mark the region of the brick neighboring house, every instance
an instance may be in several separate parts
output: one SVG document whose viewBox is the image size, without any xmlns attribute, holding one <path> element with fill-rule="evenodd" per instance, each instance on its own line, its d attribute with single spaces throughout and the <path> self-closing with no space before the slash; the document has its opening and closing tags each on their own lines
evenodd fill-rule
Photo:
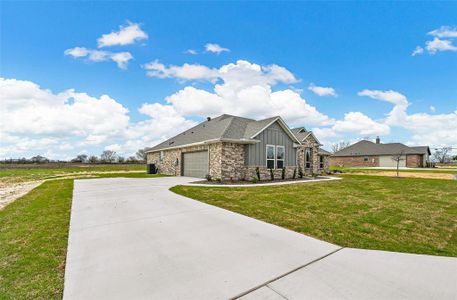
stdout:
<svg viewBox="0 0 457 300">
<path fill-rule="evenodd" d="M 400 167 L 428 167 L 430 162 L 429 158 L 431 154 L 429 146 L 422 146 L 410 147 L 400 143 L 390 143 L 382 144 L 378 136 L 375 143 L 369 141 L 363 140 L 337 152 L 330 156 L 330 165 L 334 166 L 347 167 L 396 167 L 396 162 L 392 158 L 401 154 Z"/>
<path fill-rule="evenodd" d="M 281 178 L 282 168 L 285 168 L 286 178 L 291 178 L 295 169 L 297 169 L 297 177 L 300 166 L 305 174 L 328 172 L 328 158 L 330 153 L 320 148 L 321 145 L 313 133 L 302 127 L 292 129 L 278 116 L 262 120 L 256 120 L 224 114 L 213 119 L 209 118 L 204 122 L 169 139 L 155 146 L 147 151 L 147 163 L 155 165 L 160 173 L 179 176 L 204 177 L 208 174 L 214 178 L 240 180 L 249 180 L 256 175 L 256 168 L 259 168 L 262 180 L 270 178 L 270 173 L 269 169 L 273 169 L 276 178 Z"/>
</svg>

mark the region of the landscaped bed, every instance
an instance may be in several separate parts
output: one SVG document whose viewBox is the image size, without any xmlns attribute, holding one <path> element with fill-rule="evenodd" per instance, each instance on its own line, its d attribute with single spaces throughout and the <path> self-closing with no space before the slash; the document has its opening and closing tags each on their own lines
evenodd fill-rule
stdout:
<svg viewBox="0 0 457 300">
<path fill-rule="evenodd" d="M 227 209 L 343 246 L 350 247 L 451 256 L 457 256 L 457 182 L 445 180 L 346 175 L 342 180 L 323 183 L 313 183 L 278 186 L 214 188 L 208 187 L 178 186 L 171 189 L 176 193 Z"/>
<path fill-rule="evenodd" d="M 299 183 L 300 182 L 317 180 L 317 179 L 321 180 L 322 179 L 327 179 L 330 177 L 318 176 L 313 177 L 309 176 L 305 176 L 302 178 L 287 178 L 283 179 L 265 180 L 259 180 L 261 181 L 256 180 L 252 181 L 242 180 L 205 180 L 192 182 L 192 184 L 219 185 L 223 186 L 226 185 L 230 186 L 231 185 L 258 185 L 275 183 L 276 184 L 284 182 L 290 183 L 295 182 Z"/>
</svg>

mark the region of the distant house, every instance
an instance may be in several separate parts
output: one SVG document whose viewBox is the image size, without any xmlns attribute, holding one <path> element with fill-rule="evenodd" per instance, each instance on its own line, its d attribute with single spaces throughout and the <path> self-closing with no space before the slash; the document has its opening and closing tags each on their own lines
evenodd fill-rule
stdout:
<svg viewBox="0 0 457 300">
<path fill-rule="evenodd" d="M 382 144 L 378 136 L 375 143 L 365 140 L 360 141 L 331 155 L 330 160 L 330 165 L 334 166 L 349 167 L 396 167 L 397 162 L 392 158 L 401 155 L 399 165 L 401 167 L 426 167 L 429 165 L 431 152 L 429 146 L 416 146 L 412 147 L 399 143 L 390 143 Z"/>
<path fill-rule="evenodd" d="M 278 116 L 261 120 L 256 120 L 224 114 L 213 119 L 209 118 L 198 125 L 175 136 L 155 146 L 147 151 L 147 161 L 157 167 L 160 173 L 196 177 L 205 177 L 208 173 L 212 178 L 231 179 L 237 180 L 244 179 L 249 180 L 256 175 L 257 167 L 262 179 L 270 178 L 270 169 L 272 169 L 276 178 L 280 178 L 283 168 L 285 168 L 285 177 L 292 178 L 295 168 L 297 176 L 299 168 L 306 174 L 328 171 L 328 158 L 330 153 L 320 148 L 321 145 L 313 133 L 302 127 L 292 129 Z"/>
</svg>

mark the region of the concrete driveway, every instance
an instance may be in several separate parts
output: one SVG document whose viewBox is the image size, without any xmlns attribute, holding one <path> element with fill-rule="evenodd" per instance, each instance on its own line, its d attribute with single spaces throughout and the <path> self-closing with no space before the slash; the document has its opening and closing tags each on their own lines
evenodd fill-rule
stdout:
<svg viewBox="0 0 457 300">
<path fill-rule="evenodd" d="M 387 298 L 416 299 L 457 299 L 457 258 L 402 254 L 389 252 L 347 249 L 244 216 L 177 195 L 167 190 L 172 186 L 188 182 L 193 179 L 182 177 L 165 177 L 150 179 L 135 179 L 119 178 L 84 180 L 75 180 L 65 275 L 64 299 L 226 299 L 240 296 L 244 299 L 343 299 L 383 299 Z"/>
</svg>

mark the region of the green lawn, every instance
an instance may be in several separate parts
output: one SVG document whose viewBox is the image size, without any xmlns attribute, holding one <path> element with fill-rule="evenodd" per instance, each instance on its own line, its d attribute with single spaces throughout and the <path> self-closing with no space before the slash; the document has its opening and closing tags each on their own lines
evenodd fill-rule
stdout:
<svg viewBox="0 0 457 300">
<path fill-rule="evenodd" d="M 198 187 L 180 186 L 172 188 L 174 192 L 217 206 L 224 208 L 346 247 L 352 247 L 438 255 L 457 256 L 457 182 L 446 180 L 384 177 L 376 176 L 355 176 L 347 175 L 340 181 L 311 183 L 277 186 L 239 188 L 215 187 Z"/>
<path fill-rule="evenodd" d="M 0 210 L 0 299 L 62 299 L 65 261 L 68 238 L 68 231 L 73 185 L 73 179 L 65 180 L 51 180 L 44 183 L 27 194 Z M 119 177 L 150 178 L 160 176 L 143 173 L 126 173 L 114 174 L 98 174 L 99 177 Z"/>
</svg>

